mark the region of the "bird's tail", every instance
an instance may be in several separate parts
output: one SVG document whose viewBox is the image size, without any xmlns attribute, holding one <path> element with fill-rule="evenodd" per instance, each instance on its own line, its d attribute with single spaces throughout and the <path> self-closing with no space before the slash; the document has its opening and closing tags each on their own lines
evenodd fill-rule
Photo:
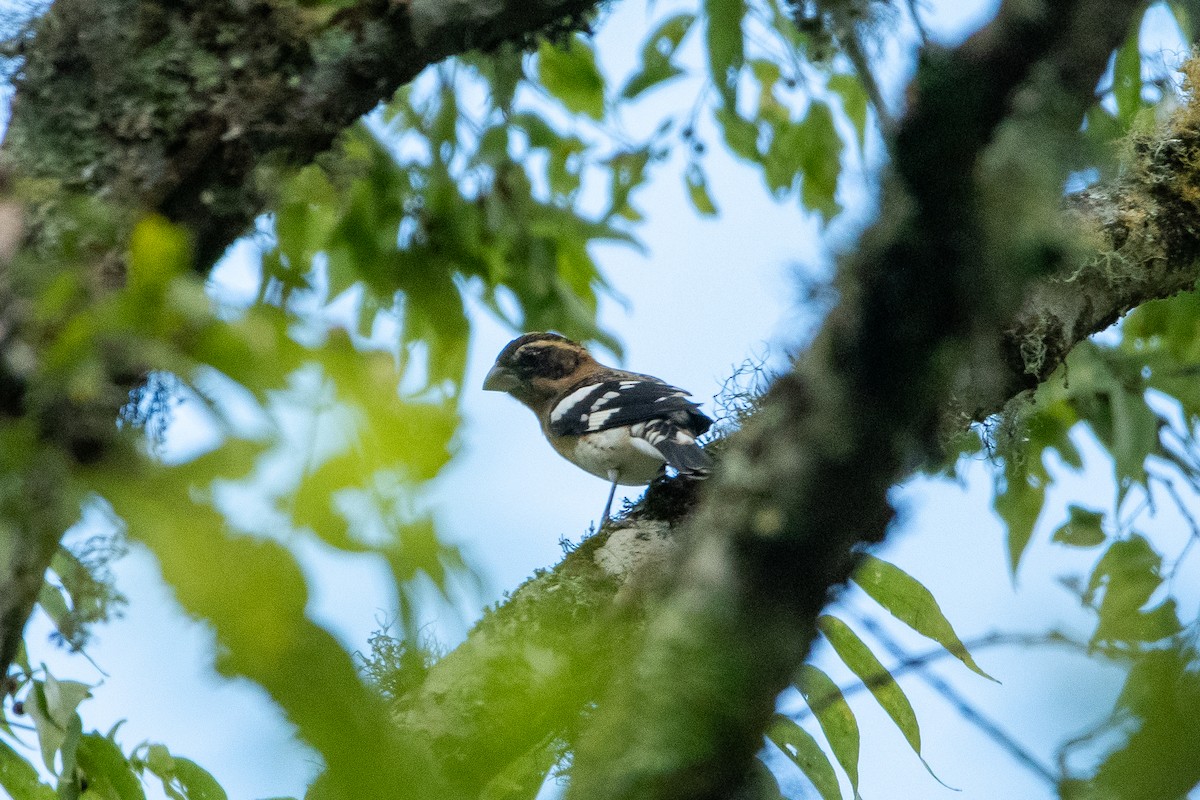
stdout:
<svg viewBox="0 0 1200 800">
<path fill-rule="evenodd" d="M 647 424 L 643 433 L 644 438 L 658 450 L 670 466 L 682 473 L 698 476 L 705 476 L 712 468 L 713 461 L 696 442 L 694 436 L 665 420 L 659 420 Z"/>
</svg>

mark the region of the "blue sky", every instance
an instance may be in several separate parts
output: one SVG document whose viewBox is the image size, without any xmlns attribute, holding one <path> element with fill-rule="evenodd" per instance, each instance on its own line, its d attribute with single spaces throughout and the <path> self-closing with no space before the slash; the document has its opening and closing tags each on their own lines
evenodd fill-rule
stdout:
<svg viewBox="0 0 1200 800">
<path fill-rule="evenodd" d="M 871 210 L 871 187 L 862 181 L 848 185 L 842 197 L 849 209 L 827 236 L 792 203 L 771 203 L 756 173 L 710 146 L 706 164 L 721 217 L 702 221 L 691 212 L 680 180 L 681 154 L 659 170 L 661 178 L 635 197 L 649 220 L 640 232 L 646 252 L 613 246 L 595 252 L 626 305 L 606 301 L 601 316 L 627 347 L 625 365 L 688 389 L 708 408 L 726 376 L 747 357 L 779 357 L 819 320 L 801 304 L 797 277 L 826 278 L 834 248 L 847 246 Z M 45 646 L 37 651 L 57 675 L 101 684 L 82 709 L 85 725 L 103 730 L 123 718 L 122 742 L 161 741 L 214 772 L 233 798 L 301 795 L 316 766 L 311 754 L 292 740 L 288 726 L 254 685 L 220 678 L 211 669 L 211 635 L 180 614 L 148 554 L 136 548 L 114 570 L 130 602 L 124 618 L 100 629 L 88 654 L 107 674 Z M 575 469 L 546 447 L 531 413 L 508 397 L 476 390 L 497 352 L 514 335 L 483 313 L 475 313 L 461 454 L 437 482 L 433 503 L 443 530 L 465 547 L 485 578 L 485 603 L 561 557 L 560 537 L 577 541 L 598 514 L 608 491 L 604 482 Z M 1016 587 L 1008 576 L 1001 529 L 989 510 L 991 479 L 986 464 L 975 463 L 962 484 L 920 479 L 894 490 L 901 520 L 881 556 L 902 565 L 933 591 L 964 639 L 998 630 L 1086 629 L 1088 619 L 1057 579 L 1064 571 L 1082 569 L 1078 557 L 1035 543 Z M 925 686 L 911 677 L 902 681 L 924 726 L 927 762 L 958 794 L 938 786 L 869 697 L 852 703 L 864 728 L 862 794 L 867 797 L 1050 798 L 1046 785 L 1013 762 Z M 977 658 L 1003 685 L 987 683 L 949 659 L 933 667 L 1048 762 L 1058 740 L 1097 720 L 1118 690 L 1120 675 L 1059 652 L 995 649 Z M 297 544 L 311 584 L 310 613 L 352 649 L 365 649 L 366 640 L 395 605 L 382 566 L 369 557 L 334 555 L 312 541 Z M 640 40 L 649 22 L 640 3 L 616 3 L 599 30 L 597 47 L 609 74 L 628 75 L 637 51 L 621 43 Z M 988 17 L 996 3 L 943 1 L 921 4 L 928 29 L 950 42 Z M 904 25 L 898 38 L 878 43 L 885 91 L 900 97 L 914 33 Z M 236 298 L 253 278 L 252 244 L 242 243 L 217 272 L 215 290 Z M 1110 504 L 1103 454 L 1090 447 L 1092 468 L 1083 476 L 1067 475 L 1060 489 Z M 184 407 L 172 427 L 167 452 L 184 453 L 206 441 L 202 417 Z M 448 644 L 464 632 L 460 619 L 444 611 L 428 621 Z M 655 96 L 654 102 L 690 102 L 696 87 L 683 84 Z M 49 625 L 37 618 L 28 641 L 44 644 Z M 820 652 L 817 660 L 845 683 L 849 676 Z M 917 653 L 929 647 L 901 630 L 894 633 Z M 694 64 L 700 57 L 699 38 L 693 33 L 685 51 Z M 870 610 L 869 601 L 852 594 L 843 600 L 849 608 Z M 557 487 L 550 496 L 529 489 L 542 484 Z M 659 0 L 653 19 L 664 14 L 670 4 Z M 472 618 L 480 608 L 463 607 L 462 616 Z"/>
</svg>

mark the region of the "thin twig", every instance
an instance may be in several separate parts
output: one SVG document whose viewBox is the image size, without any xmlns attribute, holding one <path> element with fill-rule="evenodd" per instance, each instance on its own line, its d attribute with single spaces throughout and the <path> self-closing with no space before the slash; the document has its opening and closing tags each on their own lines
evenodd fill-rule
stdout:
<svg viewBox="0 0 1200 800">
<path fill-rule="evenodd" d="M 1049 645 L 1063 646 L 1081 653 L 1087 653 L 1087 645 L 1072 639 L 1059 632 L 1052 631 L 1044 634 L 1033 634 L 996 632 L 964 643 L 965 651 L 972 652 L 997 647 L 1025 647 Z M 859 680 L 838 688 L 842 696 L 849 696 L 893 683 L 898 678 L 911 672 L 917 672 L 935 662 L 957 654 L 943 647 L 937 647 L 920 654 L 903 658 L 886 671 L 866 680 Z M 793 715 L 793 719 L 800 719 L 823 710 L 827 704 L 834 702 L 832 694 L 828 700 L 817 699 L 808 707 Z"/>
<path fill-rule="evenodd" d="M 945 680 L 930 671 L 916 670 L 916 675 L 958 711 L 961 716 L 980 730 L 1017 762 L 1042 779 L 1052 788 L 1057 789 L 1058 781 L 1054 772 L 1040 761 L 1037 757 L 1000 727 L 998 723 L 982 712 Z M 901 645 L 879 624 L 865 616 L 854 614 L 855 621 L 872 634 L 886 650 L 898 658 L 907 659 L 908 655 Z"/>
</svg>

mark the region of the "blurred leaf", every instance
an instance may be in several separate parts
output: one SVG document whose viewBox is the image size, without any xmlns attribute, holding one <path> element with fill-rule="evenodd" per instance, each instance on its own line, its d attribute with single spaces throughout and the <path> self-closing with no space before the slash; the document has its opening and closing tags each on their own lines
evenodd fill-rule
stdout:
<svg viewBox="0 0 1200 800">
<path fill-rule="evenodd" d="M 1068 506 L 1069 520 L 1058 528 L 1051 537 L 1054 542 L 1076 547 L 1092 547 L 1103 543 L 1106 537 L 1102 528 L 1103 513 L 1092 511 L 1076 505 L 1072 504 Z"/>
<path fill-rule="evenodd" d="M 853 712 L 836 685 L 825 673 L 815 667 L 806 664 L 801 666 L 797 674 L 796 685 L 812 710 L 836 758 L 848 777 L 854 794 L 858 795 L 858 764 L 860 744 L 859 728 Z"/>
<path fill-rule="evenodd" d="M 82 735 L 76 753 L 76 763 L 86 782 L 88 796 L 94 795 L 99 800 L 145 800 L 145 794 L 136 775 L 121 750 L 112 740 L 96 733 Z"/>
<path fill-rule="evenodd" d="M 792 720 L 776 713 L 766 736 L 804 773 L 823 800 L 841 800 L 841 791 L 834 769 L 825 753 L 809 733 Z"/>
<path fill-rule="evenodd" d="M 703 6 L 706 24 L 706 42 L 710 75 L 723 101 L 724 108 L 732 112 L 736 106 L 736 94 L 737 76 L 744 62 L 744 42 L 742 24 L 746 11 L 745 0 L 704 0 Z"/>
<path fill-rule="evenodd" d="M 1113 69 L 1113 94 L 1117 107 L 1117 117 L 1123 129 L 1128 130 L 1131 126 L 1135 117 L 1143 105 L 1142 92 L 1140 40 L 1140 29 L 1141 19 L 1137 16 L 1130 35 L 1117 51 Z"/>
<path fill-rule="evenodd" d="M 610 192 L 610 208 L 605 218 L 615 214 L 634 221 L 638 220 L 642 216 L 628 204 L 631 193 L 645 181 L 647 165 L 650 159 L 650 152 L 648 148 L 640 148 L 619 153 L 609 160 L 608 165 L 611 171 Z"/>
<path fill-rule="evenodd" d="M 55 800 L 56 794 L 53 788 L 42 782 L 35 767 L 10 747 L 7 743 L 0 741 L 0 786 L 14 800 Z"/>
<path fill-rule="evenodd" d="M 227 794 L 210 773 L 189 759 L 176 756 L 174 760 L 174 771 L 175 777 L 184 789 L 184 796 L 189 800 L 227 800 Z"/>
<path fill-rule="evenodd" d="M 749 766 L 743 787 L 747 797 L 751 797 L 755 800 L 791 800 L 783 794 L 779 784 L 779 780 L 760 758 L 754 758 Z"/>
<path fill-rule="evenodd" d="M 1195 2 L 1183 2 L 1177 0 L 1169 2 L 1168 6 L 1179 27 L 1184 41 L 1192 41 L 1196 38 L 1195 23 L 1193 14 L 1196 6 Z"/>
<path fill-rule="evenodd" d="M 597 67 L 591 43 L 581 35 L 573 35 L 562 48 L 547 41 L 542 42 L 538 51 L 538 75 L 542 85 L 570 111 L 587 115 L 596 120 L 604 118 L 604 80 Z"/>
<path fill-rule="evenodd" d="M 732 153 L 746 160 L 757 162 L 759 158 L 758 141 L 759 135 L 758 128 L 751 122 L 742 117 L 734 111 L 726 108 L 720 108 L 715 113 L 715 118 L 721 126 L 725 141 Z"/>
<path fill-rule="evenodd" d="M 160 779 L 165 793 L 174 800 L 227 800 L 227 794 L 211 774 L 189 759 L 172 755 L 164 744 L 147 745 L 144 761 L 146 767 L 153 774 Z"/>
<path fill-rule="evenodd" d="M 840 96 L 844 113 L 854 126 L 857 134 L 858 145 L 861 150 L 865 145 L 865 139 L 868 109 L 868 97 L 861 81 L 856 75 L 845 73 L 839 73 L 829 77 L 828 88 Z"/>
<path fill-rule="evenodd" d="M 823 633 L 845 665 L 861 680 L 902 733 L 912 749 L 920 756 L 921 750 L 921 738 L 919 726 L 914 710 L 904 692 L 889 672 L 851 628 L 835 616 L 823 615 L 817 619 L 818 629 Z"/>
<path fill-rule="evenodd" d="M 627 99 L 633 99 L 649 89 L 659 85 L 683 73 L 671 60 L 684 37 L 688 32 L 695 19 L 693 14 L 684 12 L 673 15 L 662 22 L 657 29 L 648 36 L 641 53 L 642 64 L 641 69 L 631 77 L 621 91 L 621 96 Z"/>
<path fill-rule="evenodd" d="M 78 681 L 60 681 L 47 672 L 45 681 L 34 681 L 25 706 L 36 727 L 43 760 L 48 769 L 54 770 L 54 755 L 66 745 L 72 720 L 77 719 L 76 709 L 83 700 L 90 696 L 90 687 Z"/>
<path fill-rule="evenodd" d="M 706 176 L 703 170 L 696 162 L 690 163 L 684 174 L 689 199 L 693 207 L 699 215 L 709 217 L 717 217 L 718 211 L 709 193 Z"/>
<path fill-rule="evenodd" d="M 864 555 L 861 565 L 852 578 L 857 585 L 895 617 L 918 633 L 938 643 L 970 669 L 985 678 L 995 680 L 978 666 L 942 612 L 934 597 L 922 584 L 895 565 L 869 555 Z"/>
<path fill-rule="evenodd" d="M 1039 451 L 1029 455 L 1029 460 L 1019 461 L 1016 456 L 1006 457 L 1003 475 L 1003 490 L 996 489 L 993 502 L 995 510 L 1007 528 L 1007 538 L 1010 572 L 1015 577 L 1023 554 L 1030 541 L 1044 505 L 1046 483 L 1048 476 L 1041 462 Z"/>
<path fill-rule="evenodd" d="M 1118 503 L 1128 488 L 1134 485 L 1144 486 L 1146 479 L 1145 462 L 1147 457 L 1158 451 L 1160 419 L 1147 404 L 1140 388 L 1131 391 L 1121 387 L 1114 387 L 1111 396 L 1113 423 L 1113 434 L 1111 442 L 1111 451 L 1114 460 L 1119 489 Z"/>
<path fill-rule="evenodd" d="M 337 796 L 349 798 L 391 796 L 422 798 L 456 796 L 436 779 L 422 744 L 409 740 L 394 726 L 378 695 L 362 683 L 351 657 L 332 636 L 306 618 L 307 592 L 303 576 L 293 556 L 277 543 L 226 534 L 222 518 L 195 493 L 208 489 L 214 478 L 243 470 L 247 451 L 228 442 L 222 449 L 186 465 L 168 470 L 130 462 L 118 470 L 92 471 L 92 481 L 128 525 L 130 536 L 146 544 L 159 559 L 163 576 L 174 589 L 181 605 L 190 613 L 211 622 L 222 654 L 217 665 L 224 675 L 248 677 L 263 687 L 298 729 L 298 735 L 315 748 L 325 762 L 330 786 Z"/>
<path fill-rule="evenodd" d="M 1200 781 L 1200 761 L 1196 757 L 1196 742 L 1200 740 L 1200 678 L 1188 662 L 1194 663 L 1194 653 L 1163 650 L 1149 652 L 1139 658 L 1130 671 L 1117 704 L 1119 710 L 1107 726 L 1122 741 L 1103 760 L 1089 779 L 1069 781 L 1064 787 L 1063 797 L 1072 800 L 1105 800 L 1110 797 L 1125 800 L 1162 800 L 1185 797 Z"/>
<path fill-rule="evenodd" d="M 836 191 L 841 170 L 840 157 L 843 143 L 834 126 L 832 115 L 828 105 L 814 100 L 810 105 L 808 113 L 800 128 L 803 132 L 802 167 L 803 171 L 802 200 L 805 207 L 818 212 L 827 220 L 837 214 L 841 208 L 836 199 Z"/>
<path fill-rule="evenodd" d="M 1135 533 L 1130 538 L 1113 542 L 1097 564 L 1090 578 L 1083 597 L 1084 602 L 1094 606 L 1098 595 L 1103 592 L 1097 611 L 1099 619 L 1091 640 L 1092 645 L 1117 643 L 1134 644 L 1155 642 L 1179 632 L 1181 628 L 1174 598 L 1167 598 L 1152 609 L 1142 610 L 1162 584 L 1161 558 L 1144 537 Z"/>
<path fill-rule="evenodd" d="M 151 214 L 142 218 L 135 226 L 131 234 L 127 264 L 129 286 L 136 291 L 160 289 L 166 286 L 172 278 L 186 271 L 190 266 L 191 259 L 190 246 L 186 230 L 169 222 L 165 217 Z"/>
</svg>

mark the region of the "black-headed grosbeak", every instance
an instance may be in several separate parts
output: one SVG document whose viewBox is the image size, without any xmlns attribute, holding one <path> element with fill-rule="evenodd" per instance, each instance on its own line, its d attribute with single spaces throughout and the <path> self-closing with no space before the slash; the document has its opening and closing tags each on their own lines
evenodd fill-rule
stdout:
<svg viewBox="0 0 1200 800">
<path fill-rule="evenodd" d="M 535 412 L 546 438 L 558 453 L 588 472 L 612 483 L 600 525 L 607 520 L 617 485 L 647 485 L 669 465 L 681 473 L 703 476 L 711 466 L 711 460 L 695 440 L 713 424 L 689 398 L 689 393 L 650 376 L 612 368 L 598 363 L 582 345 L 554 333 L 530 333 L 513 340 L 502 350 L 484 382 L 484 390 L 507 392 Z"/>
</svg>

